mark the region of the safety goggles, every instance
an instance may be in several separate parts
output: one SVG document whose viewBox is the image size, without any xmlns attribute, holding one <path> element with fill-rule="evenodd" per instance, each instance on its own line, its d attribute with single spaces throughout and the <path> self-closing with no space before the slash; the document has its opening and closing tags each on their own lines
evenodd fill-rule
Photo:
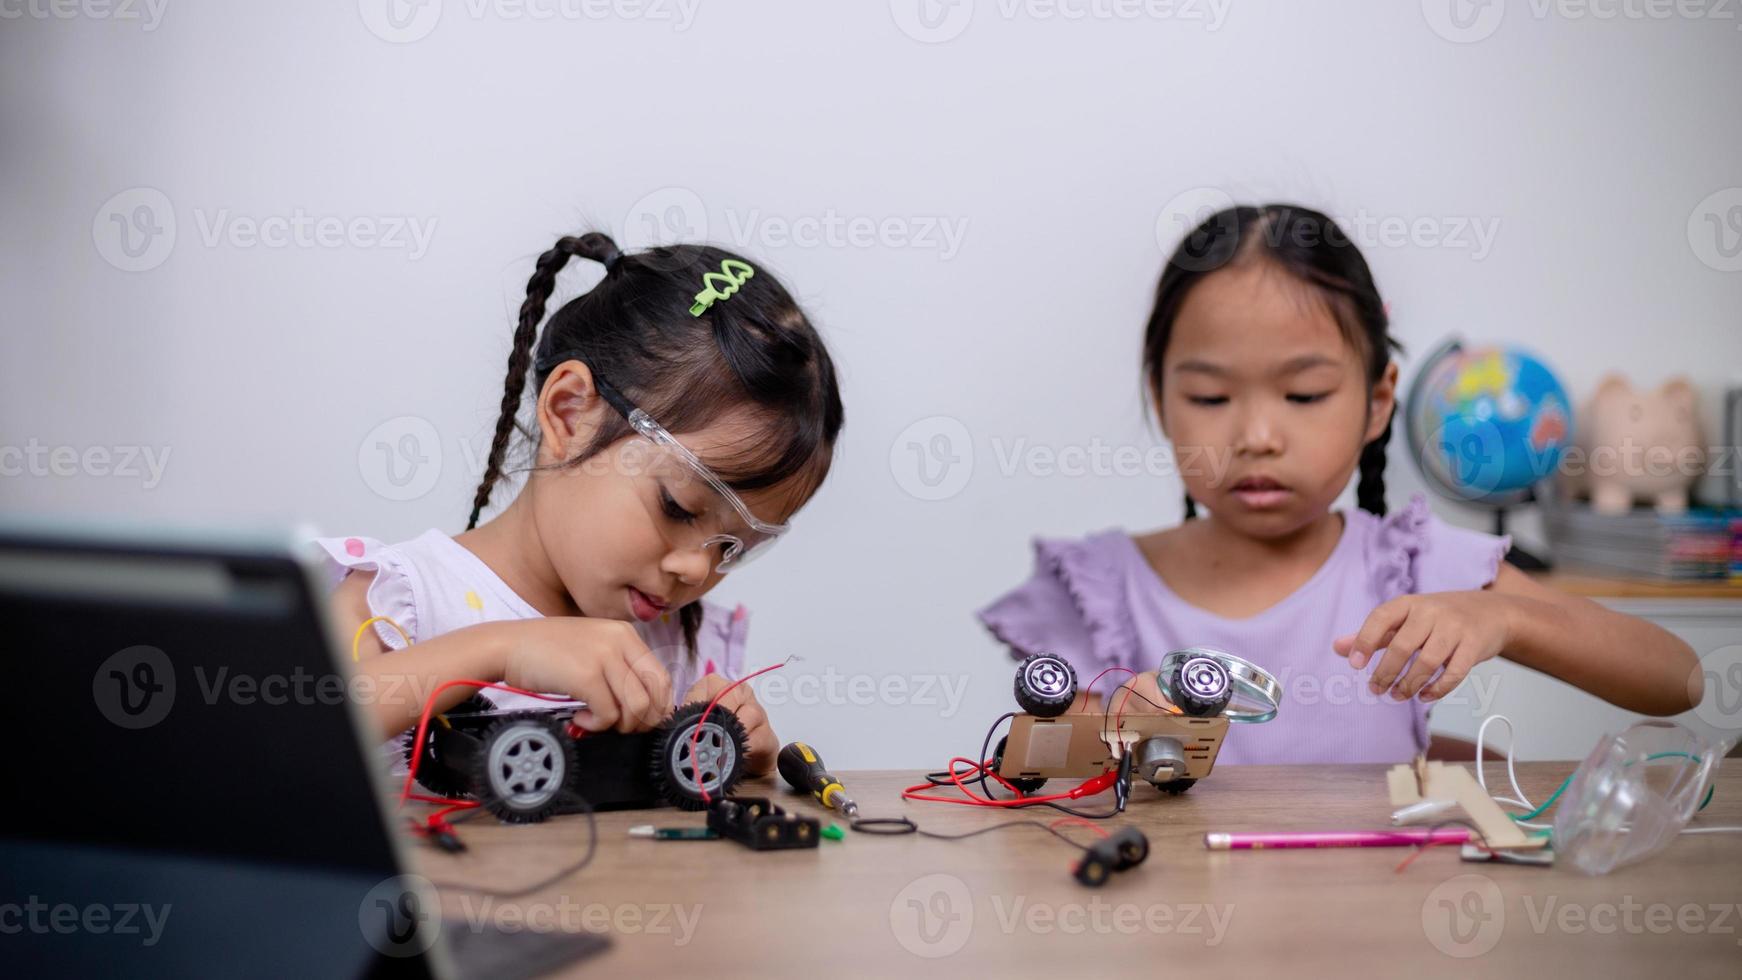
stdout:
<svg viewBox="0 0 1742 980">
<path fill-rule="evenodd" d="M 717 556 L 713 568 L 722 573 L 741 567 L 766 553 L 790 525 L 767 523 L 756 517 L 738 494 L 671 433 L 595 372 L 592 379 L 602 398 L 623 417 L 643 440 L 637 453 L 632 446 L 622 457 L 626 470 L 641 482 L 638 492 L 667 541 L 681 550 L 697 549 Z M 546 356 L 538 365 L 541 372 L 567 359 L 581 360 L 573 352 Z"/>
</svg>

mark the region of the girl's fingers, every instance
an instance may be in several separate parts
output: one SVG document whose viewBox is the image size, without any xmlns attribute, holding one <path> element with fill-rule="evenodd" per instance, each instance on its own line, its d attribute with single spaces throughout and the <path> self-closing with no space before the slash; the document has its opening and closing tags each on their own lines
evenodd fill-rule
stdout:
<svg viewBox="0 0 1742 980">
<path fill-rule="evenodd" d="M 658 725 L 672 704 L 672 680 L 669 673 L 650 649 L 642 645 L 632 648 L 628 658 L 630 666 L 640 680 L 651 700 L 655 711 L 659 716 L 650 723 Z"/>
<path fill-rule="evenodd" d="M 1400 701 L 1408 699 L 1427 684 L 1438 671 L 1450 658 L 1457 645 L 1457 639 L 1448 631 L 1442 630 L 1436 632 L 1428 638 L 1406 674 L 1392 689 L 1392 699 Z"/>
<path fill-rule="evenodd" d="M 765 726 L 752 732 L 750 736 L 746 754 L 747 769 L 756 775 L 765 774 L 772 769 L 778 750 L 778 742 L 771 728 Z"/>
<path fill-rule="evenodd" d="M 1407 621 L 1410 605 L 1408 596 L 1386 602 L 1373 610 L 1355 635 L 1349 651 L 1350 663 L 1355 670 L 1363 669 L 1379 650 L 1389 647 L 1398 629 Z"/>
<path fill-rule="evenodd" d="M 1472 658 L 1465 654 L 1466 645 L 1460 644 L 1447 661 L 1444 671 L 1424 689 L 1420 697 L 1424 702 L 1437 701 L 1456 689 L 1468 675 L 1473 666 Z"/>
<path fill-rule="evenodd" d="M 693 684 L 685 696 L 685 702 L 700 701 L 706 702 L 710 701 L 731 683 L 719 674 L 708 674 Z M 728 694 L 721 703 L 731 707 L 738 690 L 734 690 L 732 694 Z"/>
<path fill-rule="evenodd" d="M 583 669 L 578 671 L 572 681 L 561 686 L 567 693 L 585 702 L 587 707 L 574 714 L 574 723 L 585 730 L 593 732 L 605 731 L 616 725 L 621 715 L 620 709 L 610 685 L 598 672 Z"/>
<path fill-rule="evenodd" d="M 753 701 L 738 708 L 733 709 L 740 722 L 744 725 L 746 731 L 753 734 L 760 729 L 767 727 L 768 720 L 765 711 Z"/>
<path fill-rule="evenodd" d="M 622 710 L 617 726 L 618 730 L 625 733 L 646 731 L 658 723 L 649 719 L 654 714 L 655 708 L 652 698 L 640 680 L 632 671 L 624 670 L 616 676 L 615 690 Z"/>
<path fill-rule="evenodd" d="M 652 696 L 634 666 L 633 649 L 625 649 L 618 656 L 607 660 L 604 672 L 620 711 L 615 728 L 625 733 L 646 730 L 659 722 L 665 712 L 656 709 Z M 659 716 L 650 721 L 650 714 Z"/>
<path fill-rule="evenodd" d="M 1431 628 L 1424 618 L 1418 617 L 1404 622 L 1387 643 L 1386 652 L 1374 669 L 1370 679 L 1369 690 L 1375 694 L 1381 694 L 1389 690 L 1410 659 L 1427 641 Z"/>
</svg>

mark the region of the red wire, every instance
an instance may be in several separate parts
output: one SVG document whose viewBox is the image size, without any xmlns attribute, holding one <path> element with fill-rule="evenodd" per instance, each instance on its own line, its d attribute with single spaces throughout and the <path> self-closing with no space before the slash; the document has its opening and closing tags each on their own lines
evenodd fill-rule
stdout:
<svg viewBox="0 0 1742 980">
<path fill-rule="evenodd" d="M 1093 831 L 1103 838 L 1110 837 L 1109 833 L 1103 828 L 1084 818 L 1073 816 L 1066 816 L 1053 821 L 1048 827 L 1055 829 L 1062 824 L 1080 825 Z"/>
<path fill-rule="evenodd" d="M 1088 695 L 1092 695 L 1093 689 L 1100 679 L 1108 673 L 1115 671 L 1122 671 L 1135 677 L 1137 673 L 1131 669 L 1118 666 L 1114 666 L 1102 670 L 1089 684 L 1083 691 L 1084 695 L 1082 711 L 1088 711 Z"/>
<path fill-rule="evenodd" d="M 1124 687 L 1125 694 L 1121 701 L 1115 714 L 1114 723 L 1115 730 L 1122 730 L 1122 717 L 1125 707 L 1134 691 L 1134 680 L 1133 684 Z"/>
<path fill-rule="evenodd" d="M 438 685 L 425 702 L 415 734 L 408 772 L 399 802 L 400 808 L 415 796 L 412 791 L 416 774 L 423 752 L 423 747 L 435 701 L 446 690 L 453 687 L 463 686 L 481 689 L 492 689 L 525 695 L 553 702 L 574 702 L 573 698 L 530 691 L 500 683 L 468 679 L 455 679 Z M 434 797 L 419 797 L 420 802 L 435 802 L 456 804 L 449 809 L 467 809 L 477 806 L 478 802 Z M 432 816 L 430 826 L 434 825 Z"/>
<path fill-rule="evenodd" d="M 1429 847 L 1444 844 L 1474 842 L 1466 840 L 1459 841 L 1430 839 L 1420 845 L 1394 868 L 1394 872 L 1401 872 L 1423 854 Z M 1484 851 L 1489 849 L 1478 844 Z"/>
<path fill-rule="evenodd" d="M 729 684 L 715 695 L 698 718 L 692 731 L 691 757 L 694 761 L 702 727 L 712 710 L 725 695 L 735 688 L 760 675 L 784 666 L 792 661 L 790 656 L 787 660 L 755 671 Z M 705 806 L 711 802 L 705 786 L 698 775 L 696 782 Z"/>
<path fill-rule="evenodd" d="M 1081 784 L 1068 792 L 1039 796 L 1025 796 L 1008 781 L 991 768 L 990 763 L 977 763 L 962 756 L 950 759 L 949 770 L 952 783 L 963 793 L 966 799 L 929 795 L 920 791 L 936 788 L 929 782 L 908 787 L 902 791 L 901 799 L 1002 808 L 1017 807 L 1079 798 L 1106 790 L 1117 777 L 1116 771 L 1110 770 Z M 965 780 L 977 777 L 984 773 L 1018 794 L 1017 798 L 1005 800 L 979 796 L 965 784 Z M 957 763 L 963 763 L 969 767 L 965 772 L 957 769 Z"/>
</svg>

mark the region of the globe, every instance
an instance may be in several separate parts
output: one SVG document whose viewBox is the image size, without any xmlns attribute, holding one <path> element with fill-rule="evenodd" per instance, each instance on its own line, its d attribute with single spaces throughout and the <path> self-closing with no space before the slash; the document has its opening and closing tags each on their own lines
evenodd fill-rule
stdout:
<svg viewBox="0 0 1742 980">
<path fill-rule="evenodd" d="M 1527 500 L 1534 486 L 1552 475 L 1572 437 L 1572 415 L 1566 390 L 1549 368 L 1533 354 L 1518 348 L 1495 346 L 1466 348 L 1460 340 L 1451 340 L 1430 356 L 1409 388 L 1404 405 L 1405 429 L 1410 447 L 1430 487 L 1450 499 L 1501 509 Z"/>
</svg>

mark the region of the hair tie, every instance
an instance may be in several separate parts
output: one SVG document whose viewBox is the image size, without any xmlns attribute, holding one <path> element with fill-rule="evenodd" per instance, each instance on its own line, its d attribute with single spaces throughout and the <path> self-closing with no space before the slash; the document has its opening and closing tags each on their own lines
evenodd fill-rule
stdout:
<svg viewBox="0 0 1742 980">
<path fill-rule="evenodd" d="M 623 256 L 620 250 L 613 245 L 605 256 L 601 260 L 607 274 L 609 274 Z"/>
</svg>

